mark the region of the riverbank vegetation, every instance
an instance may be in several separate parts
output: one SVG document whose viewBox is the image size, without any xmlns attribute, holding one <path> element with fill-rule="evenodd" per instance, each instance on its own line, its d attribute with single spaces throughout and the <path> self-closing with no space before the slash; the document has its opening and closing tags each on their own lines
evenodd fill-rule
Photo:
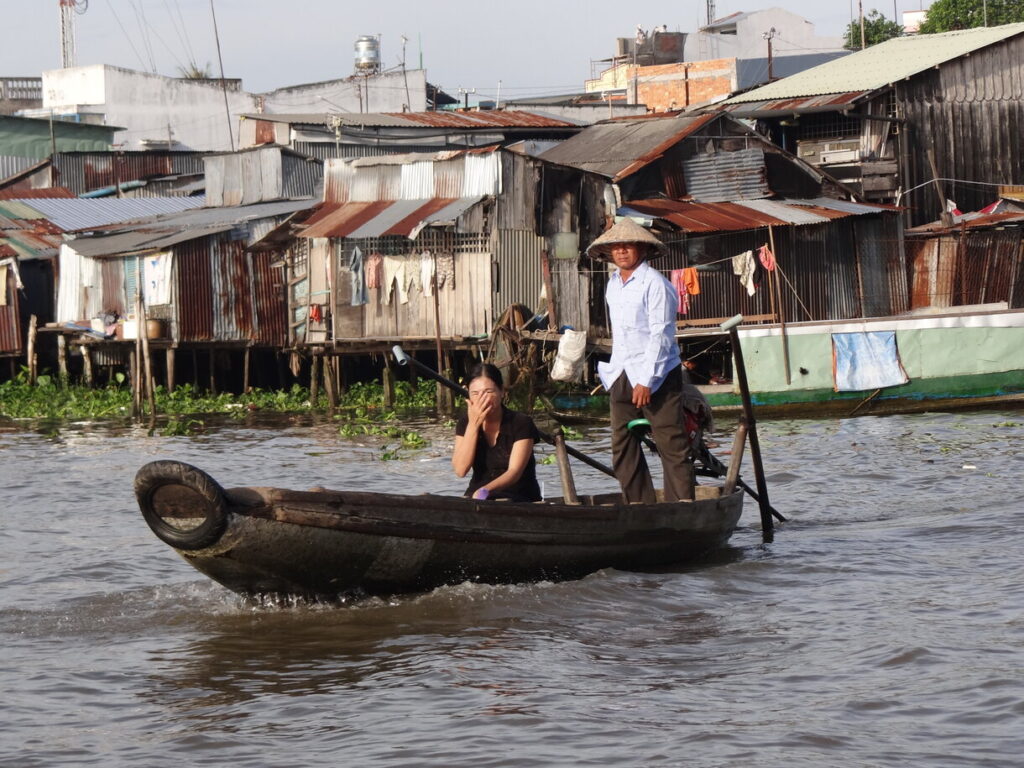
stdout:
<svg viewBox="0 0 1024 768">
<path fill-rule="evenodd" d="M 107 387 L 97 388 L 61 384 L 54 377 L 40 376 L 34 386 L 23 375 L 0 384 L 0 417 L 11 419 L 126 420 L 132 417 L 132 391 L 121 375 Z M 154 392 L 157 415 L 182 423 L 181 417 L 220 414 L 241 418 L 252 412 L 263 411 L 286 413 L 328 411 L 328 401 L 322 396 L 312 403 L 308 389 L 296 385 L 287 390 L 254 390 L 241 394 L 205 392 L 186 384 L 169 393 L 159 385 Z M 413 388 L 409 382 L 402 381 L 395 384 L 393 404 L 386 409 L 384 387 L 378 382 L 354 383 L 339 399 L 338 414 L 363 418 L 385 410 L 392 410 L 399 413 L 429 409 L 435 406 L 435 388 L 431 384 Z"/>
</svg>

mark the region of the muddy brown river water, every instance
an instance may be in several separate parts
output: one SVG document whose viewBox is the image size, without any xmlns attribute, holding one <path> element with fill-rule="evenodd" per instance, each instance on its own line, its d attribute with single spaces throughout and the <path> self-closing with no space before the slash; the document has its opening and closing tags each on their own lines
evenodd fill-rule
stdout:
<svg viewBox="0 0 1024 768">
<path fill-rule="evenodd" d="M 247 603 L 202 577 L 148 531 L 133 502 L 131 477 L 146 460 L 173 458 L 197 464 L 225 485 L 323 486 L 401 492 L 459 493 L 464 485 L 449 470 L 450 427 L 425 419 L 413 425 L 433 442 L 400 460 L 383 461 L 380 438 L 345 439 L 330 422 L 280 417 L 217 425 L 194 437 L 149 437 L 144 430 L 88 424 L 2 426 L 0 440 L 3 531 L 0 540 L 0 766 L 739 766 L 1017 766 L 1024 749 L 1024 411 L 980 411 L 818 421 L 767 421 L 759 423 L 772 503 L 791 518 L 768 547 L 760 543 L 756 505 L 749 503 L 732 545 L 695 566 L 655 573 L 599 572 L 579 581 L 505 586 L 461 585 L 389 600 L 369 599 L 335 607 Z M 574 445 L 607 461 L 608 429 L 592 428 Z M 585 493 L 609 488 L 604 477 L 580 465 L 576 483 Z M 558 489 L 555 465 L 538 467 L 549 493 Z"/>
</svg>

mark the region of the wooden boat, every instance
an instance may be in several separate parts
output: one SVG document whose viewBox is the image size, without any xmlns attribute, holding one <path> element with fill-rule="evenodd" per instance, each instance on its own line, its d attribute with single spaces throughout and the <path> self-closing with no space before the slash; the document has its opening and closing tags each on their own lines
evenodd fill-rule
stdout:
<svg viewBox="0 0 1024 768">
<path fill-rule="evenodd" d="M 620 493 L 582 497 L 578 505 L 557 498 L 532 504 L 431 495 L 408 495 L 315 489 L 306 491 L 261 487 L 222 488 L 212 477 L 196 467 L 176 461 L 154 461 L 139 469 L 134 488 L 144 518 L 156 535 L 202 573 L 242 595 L 281 594 L 327 601 L 348 593 L 387 594 L 421 590 L 466 581 L 502 583 L 575 578 L 605 567 L 636 569 L 684 562 L 727 543 L 742 514 L 743 490 L 723 495 L 721 486 L 699 485 L 695 502 L 623 504 Z"/>
</svg>

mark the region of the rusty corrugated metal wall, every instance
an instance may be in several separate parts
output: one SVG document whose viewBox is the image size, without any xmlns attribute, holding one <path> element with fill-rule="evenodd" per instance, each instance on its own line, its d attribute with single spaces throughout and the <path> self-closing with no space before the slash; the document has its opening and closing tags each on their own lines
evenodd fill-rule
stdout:
<svg viewBox="0 0 1024 768">
<path fill-rule="evenodd" d="M 175 254 L 177 285 L 177 311 L 178 341 L 183 342 L 210 341 L 214 340 L 213 320 L 213 295 L 210 262 L 210 238 L 201 238 L 178 245 L 174 250 Z"/>
<path fill-rule="evenodd" d="M 129 298 L 126 294 L 124 264 L 124 259 L 119 258 L 101 259 L 103 310 L 109 312 L 114 312 L 123 317 L 127 315 L 127 306 Z"/>
<path fill-rule="evenodd" d="M 906 263 L 913 290 L 912 308 L 938 308 L 1004 302 L 1011 308 L 1024 308 L 1024 242 L 1021 228 L 1009 227 L 1001 229 L 982 229 L 928 236 L 907 238 Z"/>
<path fill-rule="evenodd" d="M 218 341 L 243 341 L 253 338 L 253 290 L 243 241 L 231 239 L 228 233 L 209 238 L 210 250 L 209 268 L 212 278 L 213 316 L 214 338 Z"/>
<path fill-rule="evenodd" d="M 287 313 L 284 286 L 285 277 L 283 268 L 275 268 L 270 265 L 281 259 L 280 254 L 272 252 L 256 252 L 250 254 L 252 275 L 256 305 L 256 331 L 255 336 L 258 346 L 283 347 L 287 344 Z"/>
<path fill-rule="evenodd" d="M 146 151 L 142 152 L 104 152 L 57 153 L 53 160 L 57 178 L 57 185 L 68 188 L 77 195 L 110 186 L 120 182 L 180 174 L 202 174 L 204 169 L 202 152 L 174 152 Z"/>
</svg>

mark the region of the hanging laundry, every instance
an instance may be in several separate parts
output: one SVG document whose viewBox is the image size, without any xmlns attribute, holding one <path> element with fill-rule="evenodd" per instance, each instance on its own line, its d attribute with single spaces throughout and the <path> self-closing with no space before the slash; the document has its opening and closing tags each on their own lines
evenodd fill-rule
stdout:
<svg viewBox="0 0 1024 768">
<path fill-rule="evenodd" d="M 689 306 L 689 296 L 685 282 L 684 269 L 676 269 L 671 271 L 670 276 L 670 281 L 677 293 L 677 314 L 688 314 Z"/>
<path fill-rule="evenodd" d="M 383 283 L 384 291 L 381 298 L 381 303 L 390 304 L 393 291 L 397 285 L 398 299 L 401 304 L 407 304 L 409 299 L 407 290 L 408 280 L 406 272 L 406 258 L 399 256 L 383 256 L 383 270 L 384 276 Z"/>
<path fill-rule="evenodd" d="M 318 304 L 311 304 L 309 310 L 309 320 L 313 322 L 319 323 L 323 322 L 322 306 Z"/>
<path fill-rule="evenodd" d="M 348 264 L 351 275 L 351 306 L 360 306 L 368 303 L 368 295 L 365 276 L 363 255 L 359 247 L 355 246 L 349 257 L 349 262 Z"/>
<path fill-rule="evenodd" d="M 172 253 L 166 252 L 144 257 L 144 300 L 147 306 L 162 305 L 169 304 L 171 300 L 170 295 Z"/>
<path fill-rule="evenodd" d="M 0 266 L 0 306 L 8 306 L 8 299 L 7 284 L 8 266 L 5 264 Z"/>
<path fill-rule="evenodd" d="M 758 249 L 758 257 L 761 264 L 766 270 L 771 271 L 775 270 L 775 258 L 767 243 Z"/>
<path fill-rule="evenodd" d="M 433 294 L 432 284 L 434 279 L 434 261 L 433 257 L 429 251 L 424 251 L 420 256 L 420 278 L 423 294 L 427 297 L 431 297 Z"/>
<path fill-rule="evenodd" d="M 374 252 L 366 260 L 365 264 L 366 282 L 367 288 L 381 288 L 381 270 L 383 257 L 380 253 Z"/>
<path fill-rule="evenodd" d="M 748 250 L 736 255 L 732 259 L 733 271 L 735 275 L 739 276 L 740 282 L 746 289 L 749 296 L 753 296 L 756 291 L 753 278 L 756 267 L 752 251 Z"/>
<path fill-rule="evenodd" d="M 700 294 L 700 287 L 698 273 L 697 269 L 693 267 L 683 268 L 683 281 L 687 294 L 693 296 Z"/>
<path fill-rule="evenodd" d="M 447 284 L 451 290 L 455 290 L 455 281 L 454 258 L 452 254 L 439 254 L 436 260 L 436 285 L 439 289 Z"/>
</svg>

